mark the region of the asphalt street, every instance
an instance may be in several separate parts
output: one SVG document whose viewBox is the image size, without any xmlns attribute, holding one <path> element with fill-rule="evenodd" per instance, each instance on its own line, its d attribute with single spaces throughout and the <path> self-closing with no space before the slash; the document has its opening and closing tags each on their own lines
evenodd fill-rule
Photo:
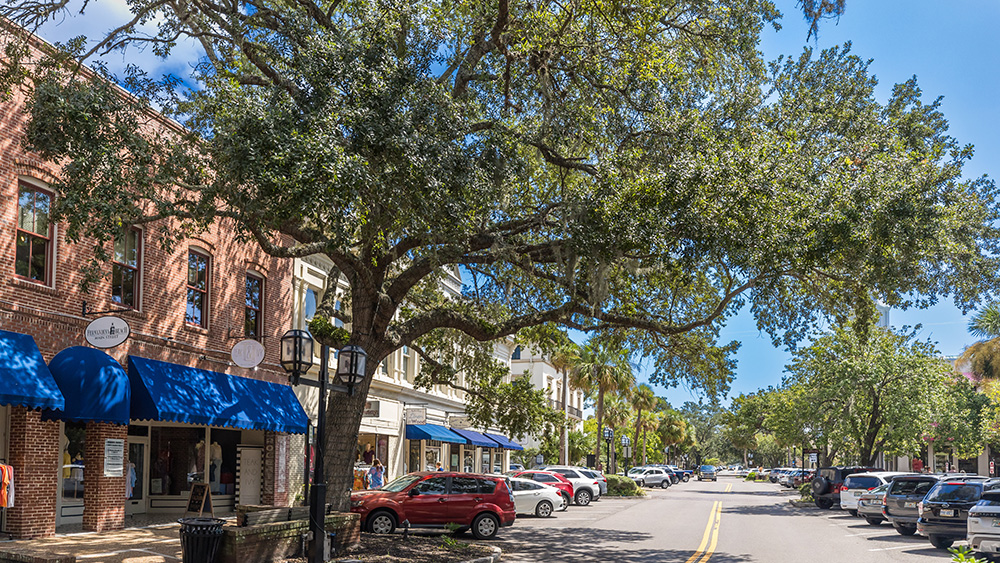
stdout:
<svg viewBox="0 0 1000 563">
<path fill-rule="evenodd" d="M 513 527 L 503 529 L 494 544 L 504 549 L 504 562 L 562 562 L 597 561 L 614 563 L 663 562 L 692 563 L 800 563 L 804 561 L 867 563 L 907 562 L 912 563 L 946 562 L 952 559 L 948 552 L 934 548 L 921 536 L 905 537 L 898 534 L 887 524 L 872 526 L 837 509 L 795 508 L 787 502 L 798 497 L 798 493 L 771 483 L 749 483 L 737 478 L 722 478 L 717 482 L 692 482 L 678 484 L 666 490 L 648 489 L 646 499 L 603 499 L 586 507 L 572 506 L 550 518 L 519 517 Z"/>
</svg>

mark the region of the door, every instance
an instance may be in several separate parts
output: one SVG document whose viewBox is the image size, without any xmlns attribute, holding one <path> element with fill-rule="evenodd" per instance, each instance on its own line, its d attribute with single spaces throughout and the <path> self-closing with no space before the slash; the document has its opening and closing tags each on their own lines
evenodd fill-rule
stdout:
<svg viewBox="0 0 1000 563">
<path fill-rule="evenodd" d="M 125 509 L 127 515 L 147 513 L 147 501 L 146 488 L 148 481 L 148 438 L 138 438 L 130 436 L 128 446 L 128 457 L 129 463 L 126 469 L 126 477 L 127 481 L 126 492 L 128 492 L 128 485 L 131 484 L 131 496 L 127 497 Z"/>
<path fill-rule="evenodd" d="M 462 477 L 454 476 L 447 500 L 447 510 L 449 517 L 448 521 L 458 523 L 462 525 L 470 525 L 472 519 L 476 514 L 475 509 L 484 500 L 480 490 L 480 480 L 473 477 Z"/>
<path fill-rule="evenodd" d="M 237 481 L 239 504 L 252 505 L 260 505 L 262 478 L 262 448 L 238 448 L 239 462 L 238 477 Z"/>
<path fill-rule="evenodd" d="M 447 486 L 447 477 L 433 477 L 423 480 L 411 489 L 410 493 L 403 502 L 405 509 L 405 517 L 413 525 L 443 524 L 449 521 Z"/>
</svg>

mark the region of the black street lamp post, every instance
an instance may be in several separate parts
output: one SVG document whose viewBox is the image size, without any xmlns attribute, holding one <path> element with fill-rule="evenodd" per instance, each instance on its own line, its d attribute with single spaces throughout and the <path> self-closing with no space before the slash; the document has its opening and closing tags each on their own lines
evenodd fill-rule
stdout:
<svg viewBox="0 0 1000 563">
<path fill-rule="evenodd" d="M 341 349 L 338 355 L 337 384 L 328 385 L 329 375 L 328 368 L 330 347 L 322 344 L 319 380 L 319 404 L 317 422 L 315 456 L 310 504 L 310 530 L 312 537 L 312 546 L 308 559 L 309 563 L 325 563 L 325 524 L 326 488 L 324 462 L 325 439 L 326 397 L 328 387 L 353 396 L 355 388 L 365 378 L 366 353 L 361 347 L 349 345 Z M 306 330 L 293 329 L 285 333 L 281 339 L 281 363 L 284 369 L 289 372 L 291 385 L 297 385 L 301 375 L 307 373 L 313 363 L 314 340 Z"/>
<path fill-rule="evenodd" d="M 612 428 L 605 426 L 603 432 L 606 443 L 607 455 L 607 465 L 606 469 L 609 470 L 611 469 L 611 445 L 614 435 L 614 431 Z"/>
<path fill-rule="evenodd" d="M 625 433 L 621 437 L 621 444 L 623 448 L 623 455 L 625 459 L 625 463 L 623 469 L 627 475 L 628 470 L 628 466 L 631 460 L 631 452 L 629 451 L 630 445 L 630 441 L 629 437 Z"/>
</svg>

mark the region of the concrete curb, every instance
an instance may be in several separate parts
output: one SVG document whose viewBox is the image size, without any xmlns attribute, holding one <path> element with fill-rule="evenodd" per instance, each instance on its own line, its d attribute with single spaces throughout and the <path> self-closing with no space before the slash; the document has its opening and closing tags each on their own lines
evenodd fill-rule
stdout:
<svg viewBox="0 0 1000 563">
<path fill-rule="evenodd" d="M 502 554 L 501 548 L 493 546 L 483 546 L 486 547 L 490 547 L 493 551 L 492 555 L 465 561 L 462 563 L 496 563 L 500 561 Z"/>
<path fill-rule="evenodd" d="M 789 503 L 794 506 L 800 508 L 811 507 L 815 507 L 815 501 L 806 501 L 791 499 L 789 499 Z"/>
</svg>

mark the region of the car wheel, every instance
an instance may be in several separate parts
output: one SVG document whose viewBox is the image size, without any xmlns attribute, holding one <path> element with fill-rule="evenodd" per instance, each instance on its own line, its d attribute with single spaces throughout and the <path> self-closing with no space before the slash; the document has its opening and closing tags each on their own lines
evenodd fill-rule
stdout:
<svg viewBox="0 0 1000 563">
<path fill-rule="evenodd" d="M 394 516 L 390 512 L 383 510 L 375 512 L 368 517 L 367 524 L 368 533 L 379 534 L 390 534 L 396 529 L 396 521 Z"/>
<path fill-rule="evenodd" d="M 847 512 L 853 517 L 857 517 L 858 515 L 858 511 L 856 510 L 848 510 Z"/>
<path fill-rule="evenodd" d="M 481 540 L 494 538 L 499 530 L 499 520 L 493 514 L 487 513 L 481 513 L 475 517 L 472 523 L 471 529 L 475 538 Z"/>
<path fill-rule="evenodd" d="M 663 489 L 667 489 L 670 485 L 668 481 L 667 480 L 663 480 L 662 482 L 661 480 L 661 488 Z"/>
<path fill-rule="evenodd" d="M 569 495 L 563 492 L 561 493 L 562 503 L 559 509 L 561 511 L 566 511 L 571 501 Z"/>
<path fill-rule="evenodd" d="M 538 517 L 542 518 L 546 518 L 551 516 L 553 511 L 553 507 L 552 503 L 546 500 L 542 500 L 536 505 L 535 514 Z"/>
<path fill-rule="evenodd" d="M 911 536 L 915 534 L 917 530 L 916 526 L 894 525 L 894 529 L 901 535 L 906 536 Z"/>
<path fill-rule="evenodd" d="M 834 502 L 830 499 L 822 498 L 818 498 L 815 502 L 816 506 L 821 509 L 826 510 L 831 508 Z"/>
<path fill-rule="evenodd" d="M 941 549 L 947 549 L 951 547 L 955 540 L 951 538 L 947 538 L 935 535 L 931 535 L 928 539 L 932 545 L 936 548 Z"/>
<path fill-rule="evenodd" d="M 874 517 L 865 517 L 866 522 L 870 525 L 877 526 L 881 524 L 884 520 L 882 518 Z"/>
<path fill-rule="evenodd" d="M 582 506 L 586 506 L 590 504 L 592 497 L 592 495 L 590 491 L 586 489 L 582 489 L 576 492 L 575 499 L 576 505 Z"/>
<path fill-rule="evenodd" d="M 644 488 L 645 486 L 645 481 L 640 479 L 638 482 L 638 486 L 641 488 Z"/>
<path fill-rule="evenodd" d="M 821 476 L 817 476 L 812 480 L 810 487 L 813 493 L 813 496 L 816 497 L 827 493 L 830 486 L 829 480 L 825 477 Z"/>
<path fill-rule="evenodd" d="M 684 475 L 682 479 L 684 483 L 685 482 L 689 482 L 690 478 L 690 476 L 688 475 Z"/>
</svg>

